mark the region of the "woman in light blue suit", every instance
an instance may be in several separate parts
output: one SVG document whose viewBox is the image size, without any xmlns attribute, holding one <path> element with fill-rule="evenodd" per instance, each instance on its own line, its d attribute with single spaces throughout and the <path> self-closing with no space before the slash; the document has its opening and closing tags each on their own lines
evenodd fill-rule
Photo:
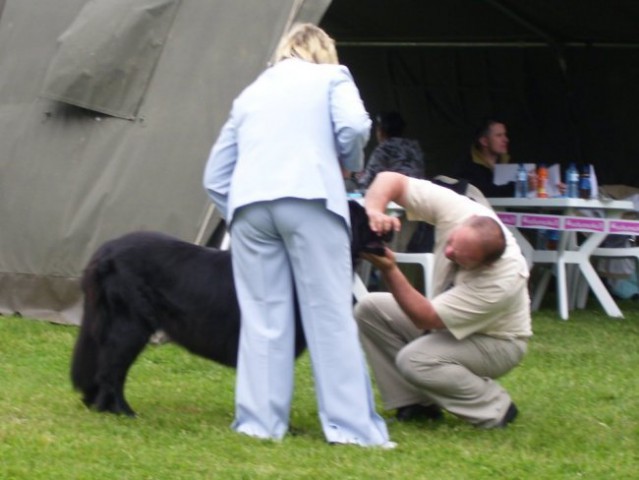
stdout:
<svg viewBox="0 0 639 480">
<path fill-rule="evenodd" d="M 371 122 L 348 69 L 338 64 L 334 42 L 325 32 L 312 24 L 299 24 L 284 37 L 276 53 L 276 62 L 240 94 L 210 154 L 204 175 L 204 186 L 230 226 L 234 276 L 242 317 L 236 389 L 235 430 L 254 437 L 279 440 L 287 433 L 294 378 L 294 289 L 297 293 L 303 324 L 312 363 L 321 424 L 328 443 L 392 447 L 384 421 L 375 411 L 370 381 L 352 313 L 349 212 L 343 178 L 345 172 L 363 169 L 363 150 L 370 133 Z"/>
</svg>

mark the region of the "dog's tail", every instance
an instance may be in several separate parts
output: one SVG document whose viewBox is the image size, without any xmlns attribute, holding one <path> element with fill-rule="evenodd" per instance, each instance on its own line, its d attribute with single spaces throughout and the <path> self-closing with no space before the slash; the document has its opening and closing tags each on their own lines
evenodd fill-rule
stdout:
<svg viewBox="0 0 639 480">
<path fill-rule="evenodd" d="M 84 403 L 91 406 L 98 392 L 97 374 L 100 350 L 100 336 L 104 329 L 106 301 L 103 285 L 103 281 L 109 267 L 108 262 L 102 262 L 94 257 L 85 269 L 82 279 L 82 289 L 84 296 L 84 310 L 81 324 L 72 357 L 71 368 L 71 381 L 74 388 L 84 394 Z"/>
</svg>

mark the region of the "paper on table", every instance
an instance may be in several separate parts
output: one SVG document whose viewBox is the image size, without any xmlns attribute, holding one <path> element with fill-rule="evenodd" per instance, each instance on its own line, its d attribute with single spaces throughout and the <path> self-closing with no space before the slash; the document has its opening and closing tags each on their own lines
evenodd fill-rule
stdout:
<svg viewBox="0 0 639 480">
<path fill-rule="evenodd" d="M 590 168 L 591 190 L 591 198 L 595 199 L 599 198 L 598 191 L 598 184 L 595 172 L 594 166 L 590 164 Z"/>
<path fill-rule="evenodd" d="M 558 164 L 554 164 L 548 168 L 548 176 L 546 188 L 547 193 L 549 197 L 561 197 L 562 195 L 558 187 L 561 182 L 561 174 L 560 167 Z"/>
<path fill-rule="evenodd" d="M 497 164 L 494 169 L 493 178 L 493 183 L 496 185 L 503 185 L 512 182 L 516 181 L 516 177 L 517 171 L 519 164 Z M 524 165 L 528 173 L 534 172 L 535 168 L 535 164 L 531 163 L 525 163 Z"/>
</svg>

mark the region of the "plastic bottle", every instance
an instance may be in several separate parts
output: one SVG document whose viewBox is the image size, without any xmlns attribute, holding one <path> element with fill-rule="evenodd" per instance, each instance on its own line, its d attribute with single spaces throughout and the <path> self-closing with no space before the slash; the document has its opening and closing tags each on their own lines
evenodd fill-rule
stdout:
<svg viewBox="0 0 639 480">
<path fill-rule="evenodd" d="M 546 233 L 546 249 L 549 250 L 556 250 L 559 239 L 559 231 L 555 230 L 547 230 Z"/>
<path fill-rule="evenodd" d="M 583 199 L 590 199 L 592 194 L 591 186 L 590 173 L 590 165 L 586 164 L 583 168 L 580 176 L 579 183 L 579 197 Z"/>
<path fill-rule="evenodd" d="M 566 171 L 566 197 L 571 198 L 579 198 L 579 182 L 580 178 L 579 173 L 574 163 L 571 163 Z"/>
<path fill-rule="evenodd" d="M 515 193 L 515 198 L 527 198 L 528 190 L 528 174 L 524 165 L 520 163 L 517 172 L 516 176 Z"/>
<path fill-rule="evenodd" d="M 548 172 L 547 168 L 545 164 L 541 164 L 538 168 L 537 173 L 537 198 L 548 198 L 548 194 L 546 188 L 548 177 Z"/>
</svg>

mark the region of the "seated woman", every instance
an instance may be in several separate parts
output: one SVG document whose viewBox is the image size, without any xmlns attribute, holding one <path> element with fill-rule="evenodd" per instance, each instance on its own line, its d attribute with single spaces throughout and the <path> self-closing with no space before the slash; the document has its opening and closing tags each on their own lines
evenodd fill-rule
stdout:
<svg viewBox="0 0 639 480">
<path fill-rule="evenodd" d="M 367 161 L 365 170 L 356 179 L 359 188 L 367 189 L 377 174 L 382 171 L 392 171 L 416 178 L 424 178 L 424 158 L 422 150 L 417 140 L 402 137 L 406 123 L 398 112 L 392 111 L 378 114 L 375 119 L 375 131 L 378 144 Z"/>
</svg>

